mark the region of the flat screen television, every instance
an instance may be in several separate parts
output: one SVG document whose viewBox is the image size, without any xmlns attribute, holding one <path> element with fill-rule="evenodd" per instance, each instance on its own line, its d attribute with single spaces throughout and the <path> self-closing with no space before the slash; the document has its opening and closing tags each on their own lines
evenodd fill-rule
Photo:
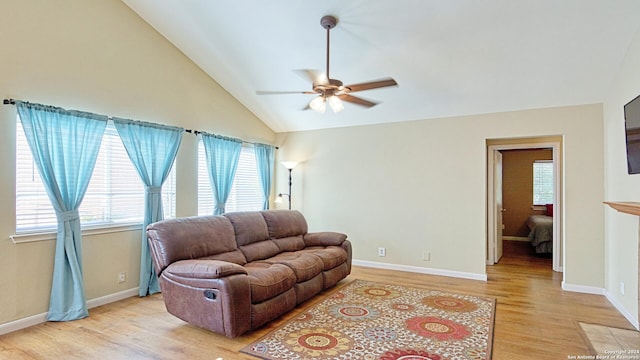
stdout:
<svg viewBox="0 0 640 360">
<path fill-rule="evenodd" d="M 636 174 L 640 173 L 640 95 L 624 105 L 626 145 L 628 171 L 629 174 Z"/>
</svg>

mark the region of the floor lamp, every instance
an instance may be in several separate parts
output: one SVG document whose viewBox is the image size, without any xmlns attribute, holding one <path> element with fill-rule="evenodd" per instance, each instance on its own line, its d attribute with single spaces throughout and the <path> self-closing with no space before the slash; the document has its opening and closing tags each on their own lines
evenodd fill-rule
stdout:
<svg viewBox="0 0 640 360">
<path fill-rule="evenodd" d="M 288 169 L 289 175 L 289 184 L 288 182 L 289 189 L 288 187 L 289 192 L 287 193 L 279 193 L 277 198 L 275 202 L 277 203 L 281 203 L 282 201 L 282 197 L 284 196 L 288 196 L 289 203 L 288 206 L 289 210 L 291 210 L 291 198 L 292 176 L 292 170 L 297 166 L 298 162 L 292 161 L 282 161 L 281 163 L 284 167 Z"/>
</svg>

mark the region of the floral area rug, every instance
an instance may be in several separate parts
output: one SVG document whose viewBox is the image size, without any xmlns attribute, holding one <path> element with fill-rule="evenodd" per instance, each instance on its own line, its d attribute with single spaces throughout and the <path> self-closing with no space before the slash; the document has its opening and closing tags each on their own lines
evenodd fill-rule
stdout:
<svg viewBox="0 0 640 360">
<path fill-rule="evenodd" d="M 496 300 L 466 295 L 358 280 L 355 280 L 266 336 L 244 348 L 240 351 L 264 359 L 362 359 L 401 360 L 490 359 Z"/>
</svg>

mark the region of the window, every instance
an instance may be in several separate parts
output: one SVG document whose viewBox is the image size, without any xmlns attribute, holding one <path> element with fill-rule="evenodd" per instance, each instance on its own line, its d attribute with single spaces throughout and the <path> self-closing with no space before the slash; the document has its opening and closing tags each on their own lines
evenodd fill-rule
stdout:
<svg viewBox="0 0 640 360">
<path fill-rule="evenodd" d="M 231 191 L 225 207 L 225 212 L 243 211 L 262 210 L 263 202 L 263 196 L 258 177 L 257 170 L 254 147 L 250 144 L 243 144 L 241 151 L 235 176 Z M 213 215 L 214 207 L 213 193 L 210 184 L 206 160 L 206 155 L 203 142 L 200 139 L 198 151 L 198 215 Z"/>
<path fill-rule="evenodd" d="M 554 201 L 554 173 L 553 175 L 554 167 L 552 161 L 544 160 L 536 160 L 533 164 L 533 204 L 536 205 L 552 204 Z"/>
<path fill-rule="evenodd" d="M 92 177 L 79 211 L 83 227 L 103 227 L 143 222 L 144 214 L 144 186 L 128 156 L 113 123 L 109 121 L 105 131 Z M 19 119 L 18 118 L 16 137 L 16 233 L 41 232 L 55 230 L 57 226 L 56 216 L 36 167 Z M 162 193 L 165 218 L 175 217 L 176 188 L 175 165 L 164 184 Z"/>
</svg>

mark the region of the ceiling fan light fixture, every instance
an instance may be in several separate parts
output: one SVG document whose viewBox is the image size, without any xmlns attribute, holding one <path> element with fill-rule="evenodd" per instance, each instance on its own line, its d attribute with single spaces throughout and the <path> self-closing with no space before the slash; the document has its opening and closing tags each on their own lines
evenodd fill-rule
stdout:
<svg viewBox="0 0 640 360">
<path fill-rule="evenodd" d="M 324 113 L 326 108 L 326 101 L 325 97 L 321 95 L 316 97 L 312 100 L 310 101 L 309 106 L 312 109 L 320 113 Z"/>
<path fill-rule="evenodd" d="M 338 113 L 344 109 L 344 104 L 337 96 L 333 95 L 328 98 L 328 102 L 330 106 L 334 113 Z"/>
</svg>

